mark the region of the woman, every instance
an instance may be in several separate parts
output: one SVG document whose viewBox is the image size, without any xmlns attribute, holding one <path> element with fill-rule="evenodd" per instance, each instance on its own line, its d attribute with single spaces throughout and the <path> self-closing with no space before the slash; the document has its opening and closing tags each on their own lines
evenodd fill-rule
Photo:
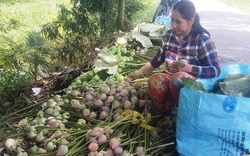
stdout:
<svg viewBox="0 0 250 156">
<path fill-rule="evenodd" d="M 172 29 L 168 31 L 163 38 L 161 46 L 158 51 L 155 57 L 154 57 L 140 69 L 129 74 L 128 77 L 132 79 L 148 75 L 156 68 L 158 68 L 161 64 L 166 63 L 166 71 L 163 73 L 157 73 L 150 76 L 148 80 L 148 91 L 155 105 L 159 111 L 164 110 L 169 110 L 173 106 L 177 106 L 180 87 L 173 84 L 173 79 L 179 79 L 179 81 L 181 77 L 189 77 L 193 79 L 200 78 L 212 78 L 220 75 L 220 67 L 216 49 L 214 43 L 210 37 L 209 32 L 203 28 L 200 24 L 200 20 L 194 5 L 191 1 L 187 0 L 183 0 L 175 4 L 172 11 L 171 19 L 171 23 Z"/>
</svg>

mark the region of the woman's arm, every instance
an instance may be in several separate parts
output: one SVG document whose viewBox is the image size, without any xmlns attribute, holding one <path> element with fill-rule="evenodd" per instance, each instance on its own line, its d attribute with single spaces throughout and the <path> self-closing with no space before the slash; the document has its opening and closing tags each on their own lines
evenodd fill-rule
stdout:
<svg viewBox="0 0 250 156">
<path fill-rule="evenodd" d="M 211 78 L 219 76 L 220 72 L 220 67 L 219 60 L 217 54 L 217 50 L 213 41 L 209 38 L 207 40 L 203 41 L 199 49 L 199 54 L 200 66 L 197 66 L 193 65 L 191 72 L 191 74 L 197 77 L 202 78 Z"/>
</svg>

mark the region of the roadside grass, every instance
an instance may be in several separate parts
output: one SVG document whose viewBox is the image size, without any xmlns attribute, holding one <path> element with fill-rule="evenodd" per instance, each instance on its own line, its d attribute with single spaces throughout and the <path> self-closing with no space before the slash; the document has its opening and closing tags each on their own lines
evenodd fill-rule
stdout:
<svg viewBox="0 0 250 156">
<path fill-rule="evenodd" d="M 48 0 L 26 0 L 18 1 L 10 0 L 6 1 L 2 0 L 0 2 L 0 36 L 5 36 L 17 43 L 21 43 L 24 42 L 27 35 L 27 32 L 32 31 L 36 31 L 34 30 L 39 29 L 39 26 L 51 22 L 57 18 L 58 13 L 59 9 L 58 5 L 61 4 L 69 5 L 70 4 L 70 0 L 52 0 L 54 1 Z"/>
<path fill-rule="evenodd" d="M 217 0 L 215 1 L 221 2 L 228 5 L 236 8 L 249 15 L 250 15 L 250 0 Z"/>
</svg>

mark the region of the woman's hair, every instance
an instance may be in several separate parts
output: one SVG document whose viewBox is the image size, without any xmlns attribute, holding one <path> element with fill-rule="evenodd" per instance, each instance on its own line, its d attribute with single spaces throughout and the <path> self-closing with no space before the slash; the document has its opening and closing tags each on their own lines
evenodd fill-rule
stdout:
<svg viewBox="0 0 250 156">
<path fill-rule="evenodd" d="M 210 33 L 205 29 L 201 26 L 200 21 L 199 15 L 196 12 L 196 10 L 194 5 L 191 1 L 187 0 L 182 0 L 178 2 L 174 5 L 173 10 L 178 11 L 184 19 L 189 20 L 192 18 L 194 18 L 195 19 L 193 25 L 192 24 L 192 28 L 195 34 L 196 32 L 197 34 L 205 32 L 206 33 L 210 36 Z"/>
</svg>

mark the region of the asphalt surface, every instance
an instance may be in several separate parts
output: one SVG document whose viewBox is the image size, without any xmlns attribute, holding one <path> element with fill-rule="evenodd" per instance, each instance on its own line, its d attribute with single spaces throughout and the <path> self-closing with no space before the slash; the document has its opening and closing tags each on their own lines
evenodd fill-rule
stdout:
<svg viewBox="0 0 250 156">
<path fill-rule="evenodd" d="M 202 26 L 209 31 L 214 41 L 218 51 L 218 55 L 220 60 L 221 65 L 236 64 L 250 64 L 250 15 L 245 14 L 239 10 L 221 3 L 217 2 L 213 0 L 192 0 L 195 5 L 201 21 Z"/>
</svg>

